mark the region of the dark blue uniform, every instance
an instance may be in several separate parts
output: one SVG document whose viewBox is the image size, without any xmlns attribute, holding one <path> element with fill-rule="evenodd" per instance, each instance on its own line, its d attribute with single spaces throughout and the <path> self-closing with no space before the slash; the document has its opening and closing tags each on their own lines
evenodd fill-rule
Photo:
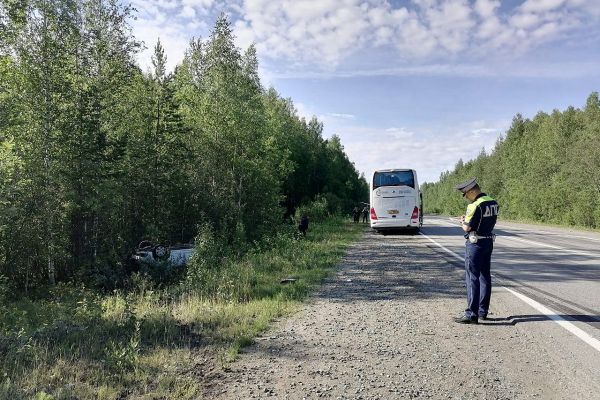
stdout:
<svg viewBox="0 0 600 400">
<path fill-rule="evenodd" d="M 496 223 L 499 209 L 498 203 L 492 198 L 482 193 L 476 197 L 474 202 L 468 206 L 464 221 L 478 237 L 477 243 L 466 242 L 465 263 L 467 294 L 467 308 L 464 315 L 473 319 L 487 316 L 491 297 L 492 284 L 490 271 L 493 246 L 493 230 Z M 469 239 L 468 234 L 464 237 Z"/>
</svg>

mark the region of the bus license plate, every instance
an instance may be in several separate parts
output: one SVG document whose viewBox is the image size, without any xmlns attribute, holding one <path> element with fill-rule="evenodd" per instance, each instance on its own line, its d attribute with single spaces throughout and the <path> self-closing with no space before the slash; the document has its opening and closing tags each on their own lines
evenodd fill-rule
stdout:
<svg viewBox="0 0 600 400">
<path fill-rule="evenodd" d="M 388 214 L 399 214 L 399 210 L 388 210 L 388 212 L 387 210 Z"/>
</svg>

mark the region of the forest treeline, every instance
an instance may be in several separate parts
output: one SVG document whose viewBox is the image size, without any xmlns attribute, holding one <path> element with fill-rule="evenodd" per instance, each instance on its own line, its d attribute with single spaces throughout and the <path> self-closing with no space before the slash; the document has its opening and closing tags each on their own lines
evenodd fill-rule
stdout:
<svg viewBox="0 0 600 400">
<path fill-rule="evenodd" d="M 453 186 L 471 177 L 477 177 L 484 191 L 499 200 L 502 217 L 523 220 L 596 228 L 600 228 L 600 99 L 596 92 L 589 96 L 584 107 L 580 109 L 571 107 L 563 111 L 555 110 L 551 113 L 539 112 L 532 120 L 516 114 L 504 138 L 500 138 L 489 155 L 483 150 L 477 158 L 468 162 L 459 161 L 453 170 L 442 173 L 438 182 L 422 184 L 427 211 L 456 215 L 464 214 L 465 202 Z"/>
<path fill-rule="evenodd" d="M 128 22 L 135 11 L 116 0 L 43 0 L 17 1 L 1 0 L 0 5 L 0 277 L 14 287 L 30 288 L 38 284 L 66 280 L 107 286 L 121 270 L 127 254 L 143 239 L 169 243 L 190 242 L 201 228 L 219 233 L 231 247 L 238 249 L 272 235 L 298 207 L 316 201 L 331 212 L 345 211 L 367 197 L 367 184 L 349 160 L 338 137 L 323 139 L 323 125 L 316 119 L 300 119 L 291 100 L 283 98 L 273 89 L 264 89 L 259 78 L 256 49 L 252 46 L 244 51 L 236 47 L 228 18 L 220 16 L 207 40 L 192 39 L 183 59 L 172 73 L 167 72 L 165 51 L 159 42 L 155 44 L 151 71 L 143 71 L 135 62 L 142 45 L 133 36 Z"/>
</svg>

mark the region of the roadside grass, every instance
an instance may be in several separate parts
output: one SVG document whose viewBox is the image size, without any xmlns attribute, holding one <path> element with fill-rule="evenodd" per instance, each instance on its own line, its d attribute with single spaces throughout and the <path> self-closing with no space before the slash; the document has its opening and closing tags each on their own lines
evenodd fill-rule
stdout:
<svg viewBox="0 0 600 400">
<path fill-rule="evenodd" d="M 201 399 L 203 382 L 210 377 L 210 370 L 220 364 L 225 367 L 234 359 L 241 348 L 248 345 L 276 319 L 293 312 L 306 297 L 333 269 L 349 244 L 356 240 L 364 230 L 364 225 L 357 225 L 342 219 L 331 219 L 323 223 L 313 224 L 306 239 L 281 238 L 268 249 L 252 251 L 242 258 L 207 273 L 206 282 L 209 287 L 198 290 L 181 286 L 164 289 L 153 288 L 144 277 L 138 277 L 132 290 L 103 295 L 83 287 L 59 285 L 51 289 L 48 296 L 35 300 L 24 298 L 4 304 L 0 310 L 0 399 L 70 399 L 74 398 L 106 400 L 129 398 L 144 399 Z M 284 284 L 280 283 L 283 278 L 296 278 L 295 282 Z"/>
</svg>

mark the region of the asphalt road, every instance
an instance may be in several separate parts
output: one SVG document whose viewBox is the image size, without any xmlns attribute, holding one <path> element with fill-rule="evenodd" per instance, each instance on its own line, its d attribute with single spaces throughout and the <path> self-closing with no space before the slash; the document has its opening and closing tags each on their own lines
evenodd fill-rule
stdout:
<svg viewBox="0 0 600 400">
<path fill-rule="evenodd" d="M 600 233 L 533 225 L 499 222 L 495 230 L 497 237 L 494 248 L 492 263 L 493 282 L 496 286 L 494 293 L 507 292 L 513 296 L 496 296 L 496 303 L 493 294 L 491 310 L 497 309 L 496 317 L 509 323 L 528 322 L 533 335 L 540 344 L 551 349 L 558 357 L 569 358 L 569 364 L 574 364 L 583 373 L 589 373 L 589 379 L 600 382 Z M 415 240 L 427 239 L 432 250 L 445 254 L 449 261 L 461 268 L 465 240 L 456 218 L 429 216 L 425 218 L 421 235 Z M 598 398 L 597 392 L 589 398 Z"/>
<path fill-rule="evenodd" d="M 456 222 L 447 218 L 429 217 L 421 234 L 402 232 L 377 233 L 365 227 L 365 235 L 348 249 L 335 272 L 294 315 L 279 320 L 252 345 L 242 350 L 239 359 L 207 389 L 206 398 L 237 399 L 262 398 L 293 399 L 486 399 L 490 400 L 547 399 L 600 399 L 600 333 L 598 327 L 599 252 L 594 244 L 599 235 L 553 229 L 501 223 L 493 262 L 494 278 L 490 318 L 475 325 L 456 324 L 452 318 L 464 310 L 466 298 L 462 257 L 464 239 Z"/>
</svg>

